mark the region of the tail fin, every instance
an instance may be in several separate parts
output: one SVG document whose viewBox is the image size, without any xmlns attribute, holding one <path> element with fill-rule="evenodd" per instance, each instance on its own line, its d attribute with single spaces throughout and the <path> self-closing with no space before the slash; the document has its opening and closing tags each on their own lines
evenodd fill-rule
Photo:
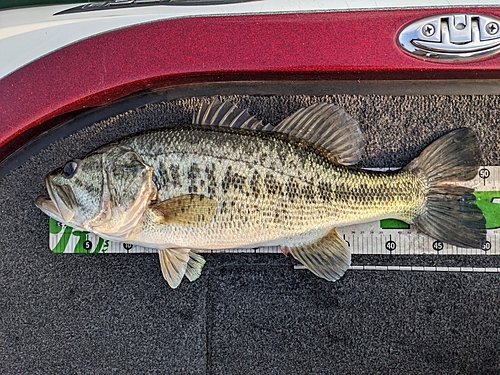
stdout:
<svg viewBox="0 0 500 375">
<path fill-rule="evenodd" d="M 441 137 L 425 149 L 418 157 L 405 167 L 406 170 L 425 176 L 429 189 L 427 196 L 425 209 L 414 221 L 414 225 L 421 231 L 440 241 L 461 247 L 480 248 L 486 239 L 485 219 L 483 214 L 474 201 L 473 189 L 446 184 L 452 182 L 468 181 L 475 177 L 479 168 L 480 153 L 477 139 L 471 129 L 463 128 L 451 132 Z"/>
</svg>

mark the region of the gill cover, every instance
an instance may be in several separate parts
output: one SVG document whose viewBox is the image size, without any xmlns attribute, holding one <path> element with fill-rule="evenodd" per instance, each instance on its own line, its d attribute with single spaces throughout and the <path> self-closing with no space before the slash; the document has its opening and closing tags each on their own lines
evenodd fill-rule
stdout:
<svg viewBox="0 0 500 375">
<path fill-rule="evenodd" d="M 121 241 L 131 239 L 135 231 L 140 228 L 143 214 L 151 199 L 156 193 L 156 189 L 152 179 L 153 168 L 144 163 L 141 157 L 130 148 L 118 145 L 114 145 L 106 152 L 102 154 L 102 191 L 98 215 L 88 223 L 89 229 L 110 239 Z"/>
</svg>

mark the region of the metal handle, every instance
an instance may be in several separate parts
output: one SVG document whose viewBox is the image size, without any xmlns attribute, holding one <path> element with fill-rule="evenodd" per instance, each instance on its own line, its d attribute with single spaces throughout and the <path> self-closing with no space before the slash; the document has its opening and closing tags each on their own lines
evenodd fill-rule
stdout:
<svg viewBox="0 0 500 375">
<path fill-rule="evenodd" d="M 454 62 L 467 61 L 492 55 L 500 51 L 500 20 L 490 16 L 462 14 L 446 14 L 426 18 L 416 21 L 405 27 L 400 33 L 398 39 L 399 45 L 408 53 L 420 58 L 444 62 Z"/>
</svg>

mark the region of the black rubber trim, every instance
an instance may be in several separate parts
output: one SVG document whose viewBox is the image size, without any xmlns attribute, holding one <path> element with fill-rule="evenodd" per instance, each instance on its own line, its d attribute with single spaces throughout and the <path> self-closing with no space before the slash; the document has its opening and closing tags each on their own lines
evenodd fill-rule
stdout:
<svg viewBox="0 0 500 375">
<path fill-rule="evenodd" d="M 72 134 L 85 127 L 135 108 L 141 107 L 147 104 L 174 100 L 182 98 L 218 95 L 324 95 L 335 94 L 358 95 L 389 95 L 393 96 L 416 95 L 500 95 L 500 80 L 461 80 L 439 81 L 291 81 L 269 82 L 229 82 L 196 84 L 177 86 L 158 90 L 141 92 L 115 101 L 103 106 L 75 112 L 73 117 L 68 121 L 68 113 L 61 117 L 60 122 L 35 138 L 11 154 L 0 163 L 0 178 L 4 177 L 11 171 L 20 166 L 30 158 L 57 140 Z M 57 123 L 58 118 L 50 120 Z"/>
</svg>

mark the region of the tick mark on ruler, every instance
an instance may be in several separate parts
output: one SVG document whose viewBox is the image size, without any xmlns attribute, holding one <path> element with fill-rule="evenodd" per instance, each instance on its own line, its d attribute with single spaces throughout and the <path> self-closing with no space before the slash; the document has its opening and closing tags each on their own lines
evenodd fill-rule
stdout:
<svg viewBox="0 0 500 375">
<path fill-rule="evenodd" d="M 349 247 L 350 247 L 350 243 L 346 238 L 345 233 L 343 236 L 343 240 L 344 239 L 348 246 Z"/>
<path fill-rule="evenodd" d="M 131 250 L 129 249 L 132 249 L 133 245 L 128 243 L 123 243 L 123 248 L 126 249 L 127 253 Z"/>
<path fill-rule="evenodd" d="M 433 242 L 432 247 L 436 252 L 438 252 L 442 250 L 443 250 L 444 246 L 443 242 L 439 241 L 437 241 L 437 240 Z"/>
<path fill-rule="evenodd" d="M 485 273 L 500 273 L 500 267 L 450 267 L 444 266 L 438 267 L 416 266 L 410 266 L 378 265 L 352 265 L 348 268 L 351 270 L 362 271 L 401 271 L 434 272 L 462 272 Z M 294 268 L 296 270 L 306 270 L 306 267 L 302 265 L 295 265 Z"/>
<path fill-rule="evenodd" d="M 392 240 L 392 236 L 390 235 L 389 241 L 386 242 L 385 247 L 388 251 L 392 252 L 392 251 L 396 250 L 397 244 Z"/>
<path fill-rule="evenodd" d="M 481 245 L 481 249 L 486 252 L 490 250 L 491 250 L 492 246 L 491 242 L 487 240 L 485 240 Z"/>
<path fill-rule="evenodd" d="M 485 168 L 481 168 L 478 173 L 478 174 L 481 179 L 483 179 L 483 185 L 486 185 L 486 179 L 490 177 L 491 174 L 489 169 Z"/>
</svg>

